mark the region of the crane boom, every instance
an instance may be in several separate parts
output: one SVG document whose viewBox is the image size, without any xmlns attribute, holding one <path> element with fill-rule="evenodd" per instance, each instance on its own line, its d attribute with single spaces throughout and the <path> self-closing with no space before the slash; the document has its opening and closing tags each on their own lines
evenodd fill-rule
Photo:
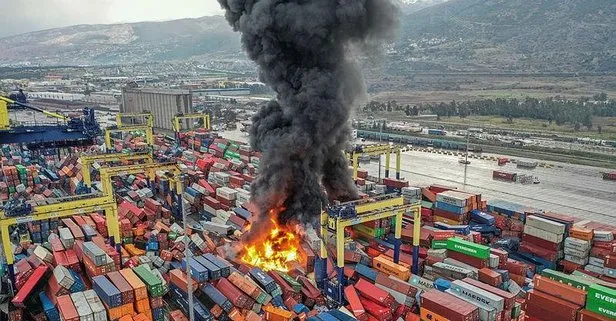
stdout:
<svg viewBox="0 0 616 321">
<path fill-rule="evenodd" d="M 19 102 L 3 96 L 0 96 L 0 100 L 2 100 L 10 104 L 13 104 L 21 107 L 40 112 L 46 115 L 51 117 L 60 119 L 64 121 L 68 121 L 71 119 L 70 118 L 63 115 L 45 110 L 27 103 Z"/>
</svg>

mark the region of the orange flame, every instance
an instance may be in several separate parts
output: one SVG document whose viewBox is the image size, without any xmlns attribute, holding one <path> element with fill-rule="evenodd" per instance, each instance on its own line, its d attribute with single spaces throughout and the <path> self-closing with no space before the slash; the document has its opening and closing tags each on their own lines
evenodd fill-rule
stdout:
<svg viewBox="0 0 616 321">
<path fill-rule="evenodd" d="M 254 241 L 247 245 L 241 258 L 242 261 L 252 266 L 258 267 L 266 271 L 275 270 L 285 272 L 289 271 L 291 262 L 300 260 L 298 249 L 300 245 L 298 237 L 291 231 L 279 226 L 275 219 L 276 212 L 285 209 L 272 209 L 270 212 L 271 219 L 273 226 L 272 230 L 263 238 Z"/>
</svg>

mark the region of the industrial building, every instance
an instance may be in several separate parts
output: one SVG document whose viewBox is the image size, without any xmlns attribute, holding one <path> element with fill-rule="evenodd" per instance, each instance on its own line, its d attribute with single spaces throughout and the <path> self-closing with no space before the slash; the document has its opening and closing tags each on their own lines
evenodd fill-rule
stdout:
<svg viewBox="0 0 616 321">
<path fill-rule="evenodd" d="M 175 115 L 179 113 L 190 113 L 192 110 L 192 94 L 187 90 L 157 89 L 159 88 L 130 88 L 126 87 L 122 89 L 122 102 L 120 108 L 121 113 L 134 113 L 141 112 L 145 110 L 150 111 L 154 117 L 154 128 L 161 129 L 172 130 L 172 120 Z"/>
</svg>

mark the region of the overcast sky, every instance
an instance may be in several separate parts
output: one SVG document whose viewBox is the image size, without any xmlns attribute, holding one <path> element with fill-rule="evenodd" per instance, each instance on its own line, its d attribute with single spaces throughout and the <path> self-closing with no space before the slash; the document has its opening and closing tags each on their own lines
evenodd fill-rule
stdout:
<svg viewBox="0 0 616 321">
<path fill-rule="evenodd" d="M 0 37 L 46 29 L 81 24 L 91 24 L 164 20 L 199 17 L 208 15 L 223 14 L 216 0 L 20 0 L 16 1 L 0 0 L 0 4 L 6 14 L 5 18 L 10 15 L 10 19 L 0 19 Z"/>
</svg>

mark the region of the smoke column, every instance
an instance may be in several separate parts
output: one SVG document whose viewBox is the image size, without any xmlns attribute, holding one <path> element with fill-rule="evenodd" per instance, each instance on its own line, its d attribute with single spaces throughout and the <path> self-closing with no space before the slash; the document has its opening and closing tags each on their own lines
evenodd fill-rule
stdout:
<svg viewBox="0 0 616 321">
<path fill-rule="evenodd" d="M 393 39 L 398 21 L 398 10 L 390 0 L 218 0 L 226 12 L 226 18 L 235 31 L 241 32 L 241 41 L 250 58 L 258 64 L 260 80 L 272 87 L 278 96 L 259 111 L 253 118 L 250 137 L 252 147 L 263 152 L 259 174 L 252 186 L 252 196 L 262 213 L 251 229 L 252 234 L 267 231 L 270 219 L 267 211 L 283 205 L 286 210 L 278 214 L 277 220 L 283 224 L 298 223 L 313 224 L 329 199 L 352 199 L 358 196 L 343 151 L 350 136 L 349 116 L 355 101 L 365 93 L 362 75 L 355 63 L 348 57 L 351 47 L 369 52 L 382 46 L 382 41 Z"/>
</svg>

